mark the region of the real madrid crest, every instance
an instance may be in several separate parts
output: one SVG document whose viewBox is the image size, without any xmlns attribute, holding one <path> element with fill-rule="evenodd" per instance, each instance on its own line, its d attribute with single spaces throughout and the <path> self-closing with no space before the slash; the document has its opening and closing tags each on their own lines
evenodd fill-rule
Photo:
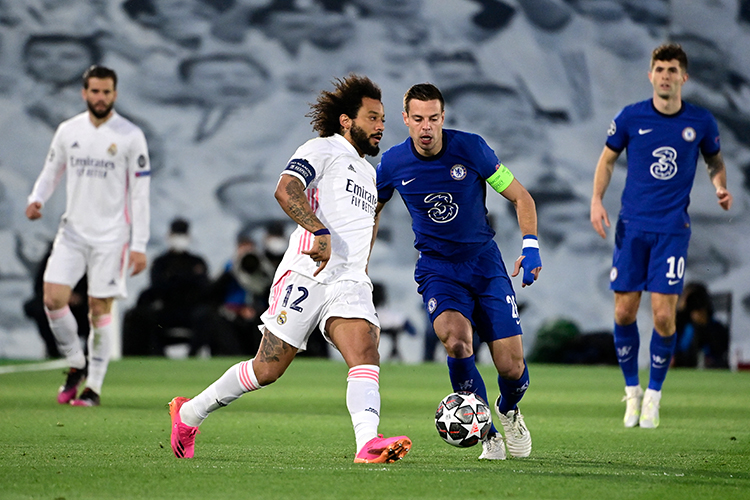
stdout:
<svg viewBox="0 0 750 500">
<path fill-rule="evenodd" d="M 450 168 L 450 173 L 451 177 L 455 180 L 460 181 L 458 180 L 463 180 L 466 176 L 467 172 L 467 168 L 460 164 L 456 164 Z"/>
<path fill-rule="evenodd" d="M 112 143 L 107 150 L 108 154 L 111 156 L 115 156 L 117 153 L 117 145 L 114 143 Z"/>
<path fill-rule="evenodd" d="M 276 320 L 279 325 L 281 325 L 285 324 L 287 320 L 287 316 L 286 311 L 281 311 Z"/>
</svg>

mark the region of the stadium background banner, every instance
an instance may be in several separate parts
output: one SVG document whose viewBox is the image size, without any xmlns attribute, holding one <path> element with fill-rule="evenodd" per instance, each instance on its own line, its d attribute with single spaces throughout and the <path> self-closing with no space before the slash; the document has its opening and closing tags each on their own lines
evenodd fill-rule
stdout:
<svg viewBox="0 0 750 500">
<path fill-rule="evenodd" d="M 193 250 L 205 256 L 215 274 L 232 251 L 235 236 L 241 228 L 261 228 L 270 221 L 286 219 L 272 196 L 276 180 L 294 148 L 312 135 L 306 106 L 332 79 L 352 71 L 364 73 L 381 85 L 388 122 L 381 151 L 400 142 L 408 135 L 400 117 L 402 93 L 412 84 L 430 80 L 444 90 L 448 126 L 480 133 L 536 199 L 544 269 L 537 285 L 519 291 L 527 346 L 532 348 L 537 330 L 549 319 L 570 318 L 585 332 L 612 329 L 612 293 L 607 289 L 614 231 L 604 242 L 591 229 L 588 213 L 594 168 L 611 120 L 624 105 L 650 97 L 652 91 L 646 77 L 651 49 L 667 40 L 682 43 L 690 57 L 690 80 L 683 89 L 685 99 L 710 109 L 719 122 L 729 182 L 736 203 L 729 213 L 721 211 L 701 164 L 692 197 L 693 235 L 685 279 L 704 281 L 712 291 L 733 293 L 732 352 L 750 360 L 750 225 L 750 50 L 750 2 L 746 0 L 615 0 L 591 2 L 560 0 L 396 0 L 376 2 L 357 0 L 202 0 L 182 1 L 0 0 L 0 357 L 39 357 L 44 350 L 31 322 L 24 317 L 22 304 L 32 294 L 32 275 L 54 233 L 65 202 L 61 188 L 46 206 L 43 220 L 32 225 L 24 216 L 25 200 L 41 168 L 56 125 L 83 110 L 79 75 L 93 62 L 113 67 L 120 77 L 117 109 L 147 133 L 153 164 L 150 258 L 165 250 L 168 223 L 179 214 L 192 222 Z M 411 275 L 415 258 L 407 211 L 388 205 L 370 266 L 371 276 L 389 286 L 389 295 L 417 325 L 425 320 Z M 520 252 L 520 239 L 508 202 L 490 191 L 488 205 L 504 260 L 512 263 Z M 626 169 L 619 163 L 605 202 L 611 218 L 616 217 Z M 122 312 L 148 283 L 148 276 L 134 278 Z M 646 306 L 639 317 L 642 333 L 652 331 Z"/>
</svg>

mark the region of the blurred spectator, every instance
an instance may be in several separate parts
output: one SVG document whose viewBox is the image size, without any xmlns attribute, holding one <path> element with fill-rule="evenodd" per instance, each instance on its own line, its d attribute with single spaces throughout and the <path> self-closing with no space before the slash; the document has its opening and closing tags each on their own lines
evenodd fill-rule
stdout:
<svg viewBox="0 0 750 500">
<path fill-rule="evenodd" d="M 210 315 L 204 318 L 207 322 L 191 343 L 190 355 L 197 355 L 205 345 L 209 348 L 211 355 L 252 355 L 256 353 L 261 339 L 259 315 L 268 307 L 267 301 L 274 269 L 265 257 L 258 251 L 255 243 L 247 233 L 241 231 L 237 238 L 237 245 L 234 255 L 226 264 L 223 272 L 210 286 L 207 296 L 211 309 Z"/>
<path fill-rule="evenodd" d="M 674 357 L 674 366 L 716 368 L 728 368 L 729 334 L 728 328 L 714 317 L 714 306 L 710 293 L 704 284 L 697 282 L 691 282 L 686 284 L 677 304 L 677 344 Z"/>
<path fill-rule="evenodd" d="M 288 246 L 288 242 L 285 233 L 285 227 L 283 222 L 279 221 L 273 221 L 268 224 L 266 234 L 263 240 L 263 251 L 265 256 L 269 261 L 274 269 L 279 265 Z"/>
<path fill-rule="evenodd" d="M 45 345 L 47 357 L 52 358 L 60 358 L 61 356 L 56 344 L 55 338 L 50 328 L 48 319 L 44 310 L 43 295 L 43 276 L 47 261 L 51 253 L 52 247 L 50 243 L 46 254 L 38 264 L 37 270 L 34 280 L 34 295 L 24 303 L 24 312 L 28 318 L 32 319 L 38 327 L 39 333 Z M 78 325 L 78 335 L 84 340 L 88 338 L 90 328 L 88 314 L 88 299 L 87 277 L 85 274 L 71 292 L 69 304 L 70 309 Z"/>
<path fill-rule="evenodd" d="M 190 242 L 189 224 L 186 220 L 177 218 L 171 223 L 168 239 L 169 250 L 156 258 L 151 269 L 151 285 L 140 294 L 136 306 L 125 314 L 123 329 L 123 353 L 127 355 L 163 355 L 165 345 L 191 341 L 208 311 L 205 299 L 210 282 L 207 265 L 203 258 L 188 251 Z"/>
<path fill-rule="evenodd" d="M 390 352 L 386 358 L 389 361 L 401 361 L 403 359 L 399 352 L 398 339 L 400 334 L 405 333 L 411 336 L 416 335 L 416 329 L 407 316 L 400 310 L 389 305 L 387 293 L 385 286 L 381 283 L 374 282 L 373 285 L 373 302 L 377 312 L 380 323 L 380 329 L 381 337 L 385 335 L 391 338 L 391 348 Z"/>
</svg>

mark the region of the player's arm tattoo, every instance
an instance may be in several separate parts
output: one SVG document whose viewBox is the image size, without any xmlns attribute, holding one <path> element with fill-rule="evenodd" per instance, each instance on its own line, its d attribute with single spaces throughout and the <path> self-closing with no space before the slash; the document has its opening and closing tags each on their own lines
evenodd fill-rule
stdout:
<svg viewBox="0 0 750 500">
<path fill-rule="evenodd" d="M 288 183 L 284 189 L 288 197 L 287 204 L 287 211 L 291 218 L 301 226 L 307 228 L 319 226 L 324 226 L 313 212 L 311 207 L 304 193 L 304 189 L 302 183 L 295 179 Z"/>
<path fill-rule="evenodd" d="M 725 170 L 725 164 L 720 151 L 714 155 L 704 157 L 707 166 L 708 174 L 710 179 L 712 179 L 717 175 L 721 173 Z"/>
<path fill-rule="evenodd" d="M 256 357 L 262 362 L 267 363 L 280 361 L 279 356 L 288 352 L 291 346 L 266 330 L 264 335 Z"/>
</svg>

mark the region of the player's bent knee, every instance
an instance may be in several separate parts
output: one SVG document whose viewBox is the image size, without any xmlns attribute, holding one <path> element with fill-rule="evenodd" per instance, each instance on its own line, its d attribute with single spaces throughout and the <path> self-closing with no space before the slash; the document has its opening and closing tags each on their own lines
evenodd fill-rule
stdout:
<svg viewBox="0 0 750 500">
<path fill-rule="evenodd" d="M 457 359 L 461 359 L 469 357 L 473 354 L 473 345 L 458 338 L 450 337 L 442 342 L 449 356 Z"/>
</svg>

